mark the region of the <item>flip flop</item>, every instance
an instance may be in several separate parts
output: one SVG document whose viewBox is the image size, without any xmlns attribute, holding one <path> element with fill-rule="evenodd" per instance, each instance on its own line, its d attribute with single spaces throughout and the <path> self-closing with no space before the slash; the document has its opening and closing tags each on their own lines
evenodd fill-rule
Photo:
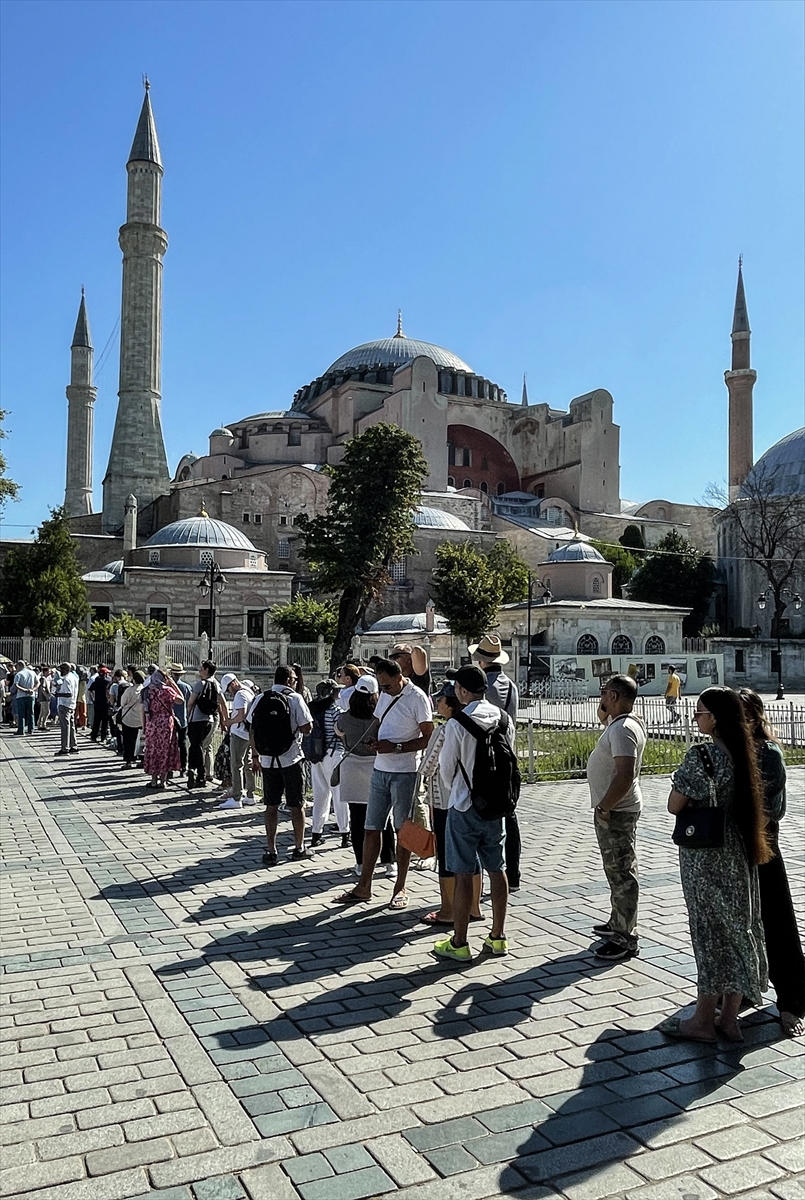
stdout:
<svg viewBox="0 0 805 1200">
<path fill-rule="evenodd" d="M 434 926 L 448 926 L 452 927 L 454 921 L 450 920 L 439 919 L 436 910 L 427 914 L 420 919 L 422 923 Z"/>
<path fill-rule="evenodd" d="M 401 910 L 407 908 L 409 903 L 409 897 L 405 890 L 392 897 L 388 907 L 394 910 Z"/>
<path fill-rule="evenodd" d="M 483 915 L 472 915 L 472 913 L 469 917 L 469 922 L 479 922 L 485 919 Z"/>
<path fill-rule="evenodd" d="M 660 1024 L 656 1029 L 664 1035 L 677 1040 L 696 1042 L 706 1044 L 717 1044 L 719 1040 L 715 1037 L 701 1037 L 684 1033 L 680 1030 L 681 1018 L 677 1017 L 673 1017 L 668 1019 Z"/>
<path fill-rule="evenodd" d="M 369 902 L 370 897 L 362 897 L 355 895 L 352 891 L 348 892 L 342 893 L 335 897 L 334 903 L 344 905 L 349 905 Z"/>
</svg>

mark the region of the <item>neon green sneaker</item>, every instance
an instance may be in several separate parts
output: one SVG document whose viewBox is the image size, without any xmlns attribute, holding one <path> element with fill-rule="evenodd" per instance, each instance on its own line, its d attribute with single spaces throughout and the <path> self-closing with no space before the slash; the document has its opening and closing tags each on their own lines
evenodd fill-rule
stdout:
<svg viewBox="0 0 805 1200">
<path fill-rule="evenodd" d="M 503 956 L 508 954 L 508 942 L 505 937 L 495 938 L 488 936 L 484 939 L 483 948 L 485 951 L 490 952 L 495 956 Z"/>
<path fill-rule="evenodd" d="M 454 960 L 460 963 L 469 963 L 473 960 L 468 943 L 460 947 L 453 946 L 452 936 L 441 941 L 437 941 L 434 945 L 433 952 L 437 957 Z"/>
</svg>

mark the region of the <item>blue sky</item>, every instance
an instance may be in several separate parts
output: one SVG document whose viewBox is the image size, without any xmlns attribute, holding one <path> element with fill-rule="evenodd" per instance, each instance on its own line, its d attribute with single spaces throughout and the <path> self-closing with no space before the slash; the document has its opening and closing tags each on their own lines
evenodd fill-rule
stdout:
<svg viewBox="0 0 805 1200">
<path fill-rule="evenodd" d="M 608 2 L 285 2 L 5 0 L 2 6 L 3 199 L 2 364 L 11 475 L 23 485 L 22 500 L 5 512 L 4 535 L 22 535 L 63 499 L 69 347 L 82 284 L 86 288 L 97 361 L 120 316 L 120 261 L 116 232 L 125 218 L 125 165 L 148 72 L 165 166 L 163 224 L 171 241 L 165 263 L 163 418 L 171 470 L 184 451 L 204 452 L 211 428 L 252 412 L 289 406 L 294 392 L 354 344 L 393 333 L 398 306 L 408 334 L 449 347 L 518 400 L 525 370 L 531 399 L 560 407 L 595 386 L 611 390 L 621 430 L 621 495 L 693 502 L 726 473 L 726 388 L 737 255 L 742 252 L 753 342 L 756 454 L 803 422 L 803 5 L 787 0 Z M 114 340 L 96 380 L 95 495 L 98 506 L 117 400 L 117 347 Z"/>
</svg>

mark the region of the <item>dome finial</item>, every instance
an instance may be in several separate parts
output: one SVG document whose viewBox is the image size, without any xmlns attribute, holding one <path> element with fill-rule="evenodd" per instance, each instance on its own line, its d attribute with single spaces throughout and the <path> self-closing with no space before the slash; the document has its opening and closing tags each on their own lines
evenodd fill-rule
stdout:
<svg viewBox="0 0 805 1200">
<path fill-rule="evenodd" d="M 404 338 L 405 336 L 403 331 L 402 320 L 402 314 L 401 309 L 398 309 L 397 326 L 396 332 L 394 336 L 397 338 Z"/>
<path fill-rule="evenodd" d="M 202 518 L 209 519 L 209 514 L 206 510 L 202 496 L 200 504 L 200 507 L 197 515 Z"/>
</svg>

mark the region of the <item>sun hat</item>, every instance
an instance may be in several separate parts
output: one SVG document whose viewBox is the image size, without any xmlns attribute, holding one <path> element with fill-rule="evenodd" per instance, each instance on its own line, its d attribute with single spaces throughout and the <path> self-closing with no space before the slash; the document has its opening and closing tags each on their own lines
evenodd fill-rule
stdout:
<svg viewBox="0 0 805 1200">
<path fill-rule="evenodd" d="M 493 661 L 505 664 L 510 661 L 508 653 L 503 650 L 501 640 L 497 635 L 485 634 L 477 644 L 468 646 L 470 655 L 480 654 Z"/>
<path fill-rule="evenodd" d="M 171 674 L 185 674 L 185 669 L 182 663 L 173 663 L 170 668 Z"/>
<path fill-rule="evenodd" d="M 375 676 L 367 674 L 360 677 L 354 685 L 354 691 L 371 695 L 375 695 L 379 694 L 379 686 Z"/>
</svg>

